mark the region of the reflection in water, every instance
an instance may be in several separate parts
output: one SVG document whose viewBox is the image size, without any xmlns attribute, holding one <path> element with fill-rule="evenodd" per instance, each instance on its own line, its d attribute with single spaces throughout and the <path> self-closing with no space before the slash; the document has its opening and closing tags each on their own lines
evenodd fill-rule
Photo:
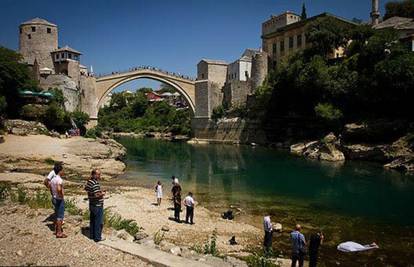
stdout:
<svg viewBox="0 0 414 267">
<path fill-rule="evenodd" d="M 169 184 L 171 175 L 179 176 L 185 191 L 194 191 L 197 196 L 209 204 L 218 203 L 229 205 L 236 204 L 247 209 L 253 203 L 257 206 L 277 206 L 281 204 L 295 208 L 317 207 L 319 212 L 331 212 L 341 215 L 367 218 L 373 221 L 410 225 L 414 224 L 414 207 L 406 204 L 414 201 L 414 178 L 397 173 L 383 170 L 380 166 L 363 162 L 348 162 L 341 164 L 321 163 L 291 156 L 287 153 L 259 147 L 253 148 L 245 146 L 215 145 L 189 145 L 185 143 L 176 143 L 147 139 L 132 139 L 124 138 L 119 141 L 127 147 L 128 153 L 126 177 L 144 185 L 153 185 L 157 179 L 163 180 L 164 184 Z"/>
</svg>

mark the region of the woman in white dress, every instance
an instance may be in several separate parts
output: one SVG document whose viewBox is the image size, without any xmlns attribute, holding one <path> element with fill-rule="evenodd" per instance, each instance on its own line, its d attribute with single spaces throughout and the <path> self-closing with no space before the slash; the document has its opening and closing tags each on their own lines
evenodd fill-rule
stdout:
<svg viewBox="0 0 414 267">
<path fill-rule="evenodd" d="M 157 198 L 157 203 L 159 207 L 161 205 L 162 195 L 163 197 L 162 189 L 162 185 L 160 181 L 158 181 L 155 187 L 156 196 Z"/>
</svg>

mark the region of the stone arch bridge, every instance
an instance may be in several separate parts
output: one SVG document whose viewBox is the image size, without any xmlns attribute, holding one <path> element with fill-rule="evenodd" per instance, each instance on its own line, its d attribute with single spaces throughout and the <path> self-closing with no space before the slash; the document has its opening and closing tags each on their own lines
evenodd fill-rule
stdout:
<svg viewBox="0 0 414 267">
<path fill-rule="evenodd" d="M 127 72 L 108 74 L 110 75 L 101 76 L 96 78 L 96 91 L 95 89 L 96 97 L 96 110 L 99 110 L 100 107 L 105 98 L 112 90 L 121 85 L 127 82 L 138 79 L 142 78 L 146 78 L 159 81 L 169 85 L 176 89 L 178 93 L 182 95 L 187 102 L 193 114 L 195 113 L 195 81 L 184 77 L 171 74 L 171 73 L 152 68 L 137 68 Z"/>
</svg>

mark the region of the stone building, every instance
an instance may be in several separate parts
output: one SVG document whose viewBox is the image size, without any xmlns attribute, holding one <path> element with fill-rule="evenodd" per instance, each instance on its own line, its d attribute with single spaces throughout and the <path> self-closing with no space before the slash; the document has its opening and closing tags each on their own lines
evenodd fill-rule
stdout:
<svg viewBox="0 0 414 267">
<path fill-rule="evenodd" d="M 58 29 L 57 25 L 40 18 L 35 18 L 19 25 L 19 52 L 23 57 L 23 61 L 31 67 L 35 78 L 39 81 L 40 87 L 46 90 L 50 88 L 59 88 L 63 93 L 65 100 L 64 107 L 68 111 L 82 110 L 81 97 L 85 95 L 84 88 L 80 84 L 91 84 L 85 80 L 92 79 L 89 74 L 86 67 L 80 64 L 80 58 L 81 52 L 67 46 L 61 47 L 58 46 Z"/>
<path fill-rule="evenodd" d="M 355 25 L 355 23 L 346 19 L 327 13 L 325 13 L 302 20 L 300 16 L 292 12 L 288 11 L 278 16 L 271 16 L 269 20 L 265 21 L 262 25 L 262 48 L 269 56 L 271 67 L 275 68 L 277 64 L 291 55 L 310 46 L 306 39 L 307 26 L 312 22 L 319 18 L 328 17 L 335 19 L 339 22 L 351 25 Z M 333 51 L 330 55 L 331 58 L 343 57 L 344 53 L 344 48 L 340 48 Z"/>
<path fill-rule="evenodd" d="M 388 19 L 377 24 L 373 25 L 373 28 L 378 30 L 382 29 L 391 28 L 395 29 L 398 32 L 401 43 L 402 42 L 412 51 L 414 51 L 414 20 L 413 18 L 409 18 L 394 16 L 395 17 L 388 18 Z"/>
</svg>

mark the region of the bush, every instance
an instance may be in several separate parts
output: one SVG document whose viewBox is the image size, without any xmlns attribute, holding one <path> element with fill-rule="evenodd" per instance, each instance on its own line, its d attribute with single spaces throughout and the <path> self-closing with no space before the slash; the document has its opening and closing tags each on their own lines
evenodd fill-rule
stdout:
<svg viewBox="0 0 414 267">
<path fill-rule="evenodd" d="M 82 210 L 78 208 L 74 199 L 65 199 L 65 212 L 67 212 L 72 215 L 82 215 Z"/>
<path fill-rule="evenodd" d="M 214 256 L 218 256 L 219 252 L 218 252 L 216 243 L 217 239 L 217 229 L 215 229 L 212 234 L 212 235 L 209 239 L 204 245 L 204 254 L 210 254 Z"/>
<path fill-rule="evenodd" d="M 326 120 L 330 121 L 339 120 L 343 115 L 341 111 L 333 106 L 332 104 L 326 103 L 318 103 L 318 104 L 315 108 L 315 112 L 317 116 Z"/>
<path fill-rule="evenodd" d="M 51 103 L 46 110 L 43 120 L 43 121 L 48 128 L 56 130 L 60 132 L 65 132 L 66 130 L 71 128 L 70 115 L 69 113 L 65 112 L 63 108 L 57 104 L 55 103 Z"/>
<path fill-rule="evenodd" d="M 21 109 L 20 114 L 23 119 L 39 121 L 40 120 L 45 116 L 48 106 L 44 105 L 34 104 L 26 104 L 28 105 L 24 105 Z"/>
<path fill-rule="evenodd" d="M 86 130 L 85 126 L 86 126 L 90 119 L 88 114 L 84 112 L 79 111 L 75 111 L 70 114 L 70 116 L 73 120 L 76 125 L 80 130 L 81 135 L 85 135 L 87 130 Z"/>
<path fill-rule="evenodd" d="M 30 198 L 28 198 L 27 202 L 29 206 L 29 207 L 37 209 L 38 208 L 52 208 L 51 197 L 50 192 L 43 190 L 39 191 L 37 191 L 34 197 Z"/>
<path fill-rule="evenodd" d="M 111 214 L 109 218 L 108 225 L 116 230 L 120 230 L 123 229 L 134 237 L 141 229 L 134 220 L 128 219 L 123 219 L 120 215 L 115 213 L 116 214 Z"/>
<path fill-rule="evenodd" d="M 245 259 L 248 266 L 251 267 L 277 267 L 280 265 L 277 265 L 271 261 L 268 257 L 254 253 L 253 255 L 249 256 Z"/>
<path fill-rule="evenodd" d="M 92 128 L 87 130 L 85 134 L 86 139 L 87 138 L 91 138 L 96 139 L 97 137 L 101 137 L 102 135 L 102 130 L 101 128 L 97 126 L 97 127 Z"/>
<path fill-rule="evenodd" d="M 213 109 L 213 111 L 211 117 L 214 121 L 216 121 L 221 118 L 223 118 L 225 114 L 225 110 L 223 106 L 221 105 Z"/>
<path fill-rule="evenodd" d="M 10 184 L 1 183 L 0 186 L 0 201 L 2 201 L 6 199 L 9 195 L 11 191 L 11 187 Z"/>
</svg>

